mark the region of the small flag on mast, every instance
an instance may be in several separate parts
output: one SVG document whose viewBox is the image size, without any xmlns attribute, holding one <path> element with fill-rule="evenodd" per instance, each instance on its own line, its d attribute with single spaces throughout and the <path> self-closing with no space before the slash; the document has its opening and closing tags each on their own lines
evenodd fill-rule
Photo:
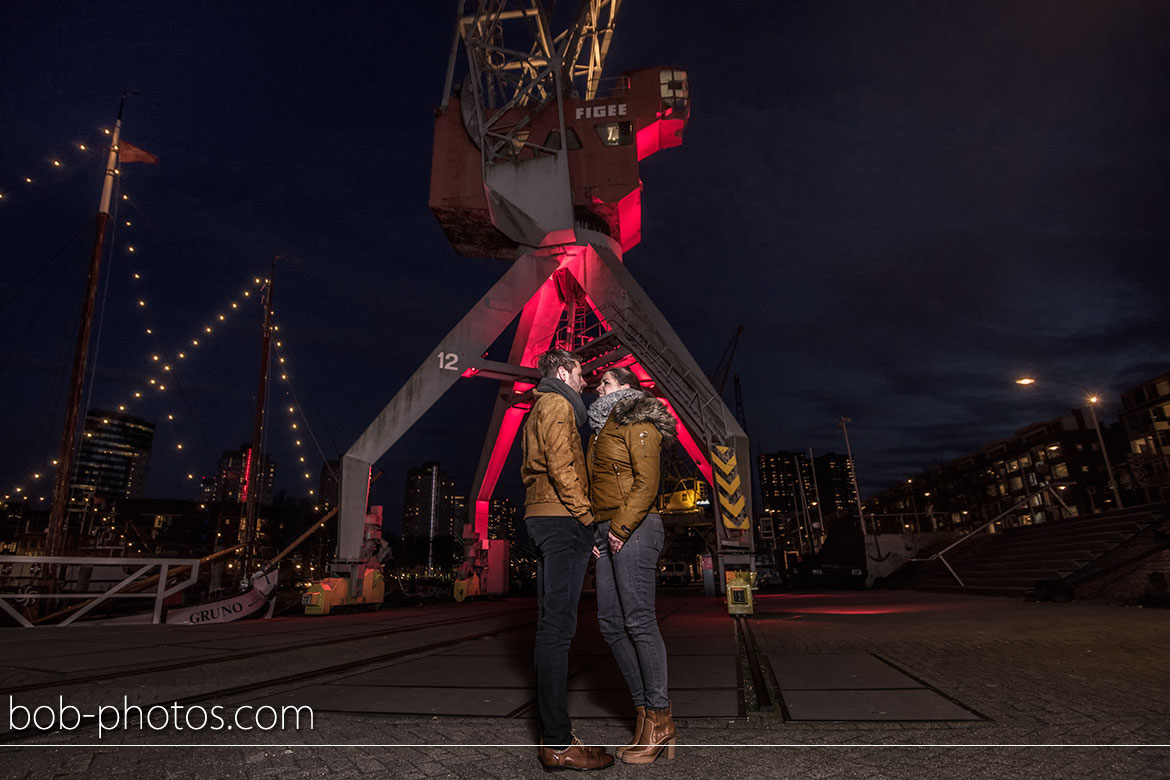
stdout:
<svg viewBox="0 0 1170 780">
<path fill-rule="evenodd" d="M 160 162 L 158 157 L 124 140 L 120 140 L 118 146 L 118 156 L 120 164 L 137 163 L 156 164 Z"/>
</svg>

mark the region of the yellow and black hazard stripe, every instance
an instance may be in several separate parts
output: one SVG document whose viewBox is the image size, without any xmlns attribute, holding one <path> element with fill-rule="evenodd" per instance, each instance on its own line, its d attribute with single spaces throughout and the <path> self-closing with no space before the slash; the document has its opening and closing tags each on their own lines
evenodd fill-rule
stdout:
<svg viewBox="0 0 1170 780">
<path fill-rule="evenodd" d="M 746 498 L 741 488 L 742 482 L 738 467 L 735 449 L 729 446 L 713 445 L 711 449 L 713 471 L 719 508 L 724 526 L 729 529 L 743 531 L 749 529 L 750 521 Z"/>
</svg>

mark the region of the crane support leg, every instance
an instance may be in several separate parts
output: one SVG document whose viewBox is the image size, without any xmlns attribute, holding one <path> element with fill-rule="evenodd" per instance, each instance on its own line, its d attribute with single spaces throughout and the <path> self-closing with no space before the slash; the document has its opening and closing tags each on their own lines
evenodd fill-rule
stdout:
<svg viewBox="0 0 1170 780">
<path fill-rule="evenodd" d="M 371 467 L 461 376 L 474 374 L 482 360 L 481 356 L 541 289 L 558 267 L 561 258 L 555 250 L 542 250 L 523 254 L 446 336 L 343 456 L 338 535 L 338 555 L 334 565 L 335 574 L 350 574 L 351 581 L 360 581 L 359 565 Z"/>
<path fill-rule="evenodd" d="M 473 498 L 474 530 L 482 541 L 487 539 L 488 516 L 491 498 L 501 471 L 527 410 L 527 406 L 517 406 L 518 396 L 528 390 L 535 383 L 519 381 L 501 381 L 471 493 Z M 555 336 L 558 322 L 566 305 L 557 293 L 555 278 L 549 277 L 531 300 L 524 306 L 509 356 L 509 364 L 527 367 L 534 366 L 538 356 L 547 349 Z"/>
<path fill-rule="evenodd" d="M 661 312 L 622 263 L 620 247 L 603 235 L 578 231 L 588 242 L 587 250 L 579 254 L 579 260 L 566 266 L 584 289 L 596 314 L 616 333 L 621 344 L 632 353 L 684 425 L 679 438 L 711 485 L 716 513 L 719 549 L 746 551 L 753 547 L 750 517 L 750 457 L 748 437 Z"/>
</svg>

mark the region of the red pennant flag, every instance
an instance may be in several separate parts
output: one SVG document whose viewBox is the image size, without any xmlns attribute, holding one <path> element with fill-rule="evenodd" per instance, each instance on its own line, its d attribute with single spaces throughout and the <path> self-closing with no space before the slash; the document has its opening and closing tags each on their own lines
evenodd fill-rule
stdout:
<svg viewBox="0 0 1170 780">
<path fill-rule="evenodd" d="M 118 148 L 118 155 L 120 164 L 137 163 L 156 164 L 160 162 L 158 157 L 140 148 L 135 146 L 124 140 L 120 140 Z"/>
</svg>

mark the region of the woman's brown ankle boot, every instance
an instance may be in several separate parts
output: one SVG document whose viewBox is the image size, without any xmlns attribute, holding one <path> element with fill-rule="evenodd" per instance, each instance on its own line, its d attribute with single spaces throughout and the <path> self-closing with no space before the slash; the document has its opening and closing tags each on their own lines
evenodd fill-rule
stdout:
<svg viewBox="0 0 1170 780">
<path fill-rule="evenodd" d="M 615 753 L 619 758 L 629 749 L 636 747 L 641 744 L 641 735 L 644 725 L 646 717 L 646 709 L 643 705 L 636 706 L 636 719 L 631 744 L 616 748 Z"/>
<path fill-rule="evenodd" d="M 646 707 L 645 712 L 645 721 L 638 738 L 639 744 L 634 747 L 629 747 L 620 754 L 620 758 L 624 763 L 635 764 L 653 763 L 664 748 L 668 759 L 674 759 L 676 730 L 669 704 L 665 709 L 657 710 Z"/>
</svg>

